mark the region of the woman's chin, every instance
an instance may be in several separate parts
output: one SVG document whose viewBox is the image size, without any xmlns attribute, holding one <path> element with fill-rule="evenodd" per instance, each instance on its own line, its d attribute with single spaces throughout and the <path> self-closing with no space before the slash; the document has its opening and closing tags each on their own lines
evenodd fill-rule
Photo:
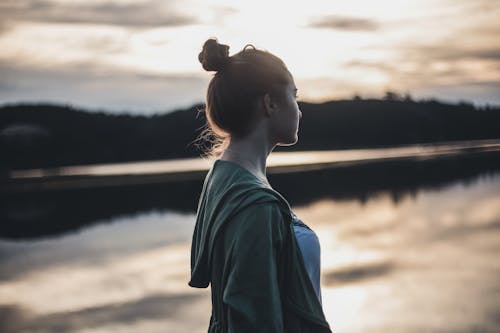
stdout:
<svg viewBox="0 0 500 333">
<path fill-rule="evenodd" d="M 280 146 L 290 146 L 295 145 L 298 141 L 298 137 L 296 134 L 295 137 L 291 138 L 287 140 L 284 140 L 276 145 Z"/>
</svg>

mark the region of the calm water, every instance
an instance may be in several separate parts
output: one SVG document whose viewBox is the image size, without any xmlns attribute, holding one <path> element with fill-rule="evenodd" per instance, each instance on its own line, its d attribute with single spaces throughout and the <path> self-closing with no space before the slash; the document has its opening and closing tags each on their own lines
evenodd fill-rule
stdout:
<svg viewBox="0 0 500 333">
<path fill-rule="evenodd" d="M 322 258 L 322 295 L 326 315 L 335 332 L 363 332 L 500 332 L 500 172 L 477 177 L 467 182 L 456 181 L 442 186 L 438 189 L 420 189 L 413 194 L 404 196 L 395 202 L 389 193 L 381 192 L 365 201 L 322 198 L 304 206 L 293 206 L 295 213 L 316 232 L 321 242 Z M 205 332 L 210 315 L 210 291 L 188 287 L 190 239 L 195 219 L 194 213 L 181 213 L 171 210 L 153 210 L 137 214 L 103 219 L 84 228 L 63 235 L 23 241 L 0 240 L 0 332 Z"/>
<path fill-rule="evenodd" d="M 315 164 L 330 164 L 355 163 L 366 161 L 398 159 L 409 157 L 416 157 L 445 156 L 454 155 L 474 150 L 491 151 L 500 151 L 500 140 L 496 139 L 486 140 L 456 141 L 409 145 L 397 147 L 370 149 L 354 149 L 298 152 L 273 152 L 269 157 L 267 163 L 268 168 L 304 166 Z M 183 159 L 117 163 L 74 166 L 65 166 L 56 168 L 23 170 L 15 170 L 10 172 L 9 177 L 14 179 L 31 178 L 40 178 L 54 176 L 105 176 L 128 175 L 140 175 L 164 173 L 174 173 L 201 170 L 207 170 L 212 163 L 206 159 L 194 158 Z"/>
</svg>

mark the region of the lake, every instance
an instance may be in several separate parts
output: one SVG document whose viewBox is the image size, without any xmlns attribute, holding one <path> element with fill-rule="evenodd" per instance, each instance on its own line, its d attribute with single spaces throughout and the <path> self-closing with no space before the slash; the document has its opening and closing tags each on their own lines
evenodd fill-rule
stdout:
<svg viewBox="0 0 500 333">
<path fill-rule="evenodd" d="M 374 164 L 294 173 L 277 174 L 270 179 L 271 184 L 288 198 L 296 214 L 317 233 L 321 244 L 322 268 L 322 295 L 325 314 L 335 332 L 420 332 L 500 332 L 500 161 L 498 155 L 467 155 L 437 161 L 429 160 Z M 196 193 L 201 189 L 198 182 L 166 185 L 160 188 L 138 187 L 108 192 L 102 189 L 54 194 L 10 196 L 2 204 L 2 226 L 0 244 L 0 332 L 206 332 L 211 308 L 209 290 L 188 287 L 191 236 L 195 220 Z M 178 202 L 188 200 L 184 207 Z"/>
</svg>

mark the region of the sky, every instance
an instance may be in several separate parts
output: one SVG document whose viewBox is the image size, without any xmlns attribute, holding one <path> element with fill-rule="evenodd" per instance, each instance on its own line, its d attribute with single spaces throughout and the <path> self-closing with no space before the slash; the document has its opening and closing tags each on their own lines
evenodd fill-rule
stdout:
<svg viewBox="0 0 500 333">
<path fill-rule="evenodd" d="M 230 45 L 230 55 L 239 52 L 247 43 L 271 52 L 283 60 L 293 75 L 298 88 L 299 101 L 316 102 L 359 96 L 363 98 L 381 98 L 387 90 L 410 95 L 415 99 L 434 98 L 449 102 L 467 101 L 479 105 L 500 105 L 500 0 L 369 0 L 331 1 L 317 0 L 300 1 L 170 0 L 117 1 L 99 0 L 0 0 L 0 105 L 21 102 L 50 102 L 115 113 L 149 114 L 166 112 L 204 102 L 207 85 L 214 73 L 204 71 L 197 58 L 206 39 L 216 37 L 220 43 Z"/>
</svg>

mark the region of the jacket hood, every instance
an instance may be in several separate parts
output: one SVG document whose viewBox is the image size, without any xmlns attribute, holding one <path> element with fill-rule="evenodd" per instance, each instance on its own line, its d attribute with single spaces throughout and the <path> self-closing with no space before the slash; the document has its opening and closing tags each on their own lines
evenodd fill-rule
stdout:
<svg viewBox="0 0 500 333">
<path fill-rule="evenodd" d="M 212 251 L 215 240 L 227 221 L 241 210 L 250 205 L 266 202 L 277 202 L 290 221 L 292 217 L 289 203 L 283 198 L 281 194 L 259 180 L 248 171 L 235 163 L 217 159 L 205 178 L 197 209 L 197 218 L 193 235 L 191 250 L 191 279 L 188 284 L 193 287 L 206 288 L 210 282 Z"/>
</svg>

